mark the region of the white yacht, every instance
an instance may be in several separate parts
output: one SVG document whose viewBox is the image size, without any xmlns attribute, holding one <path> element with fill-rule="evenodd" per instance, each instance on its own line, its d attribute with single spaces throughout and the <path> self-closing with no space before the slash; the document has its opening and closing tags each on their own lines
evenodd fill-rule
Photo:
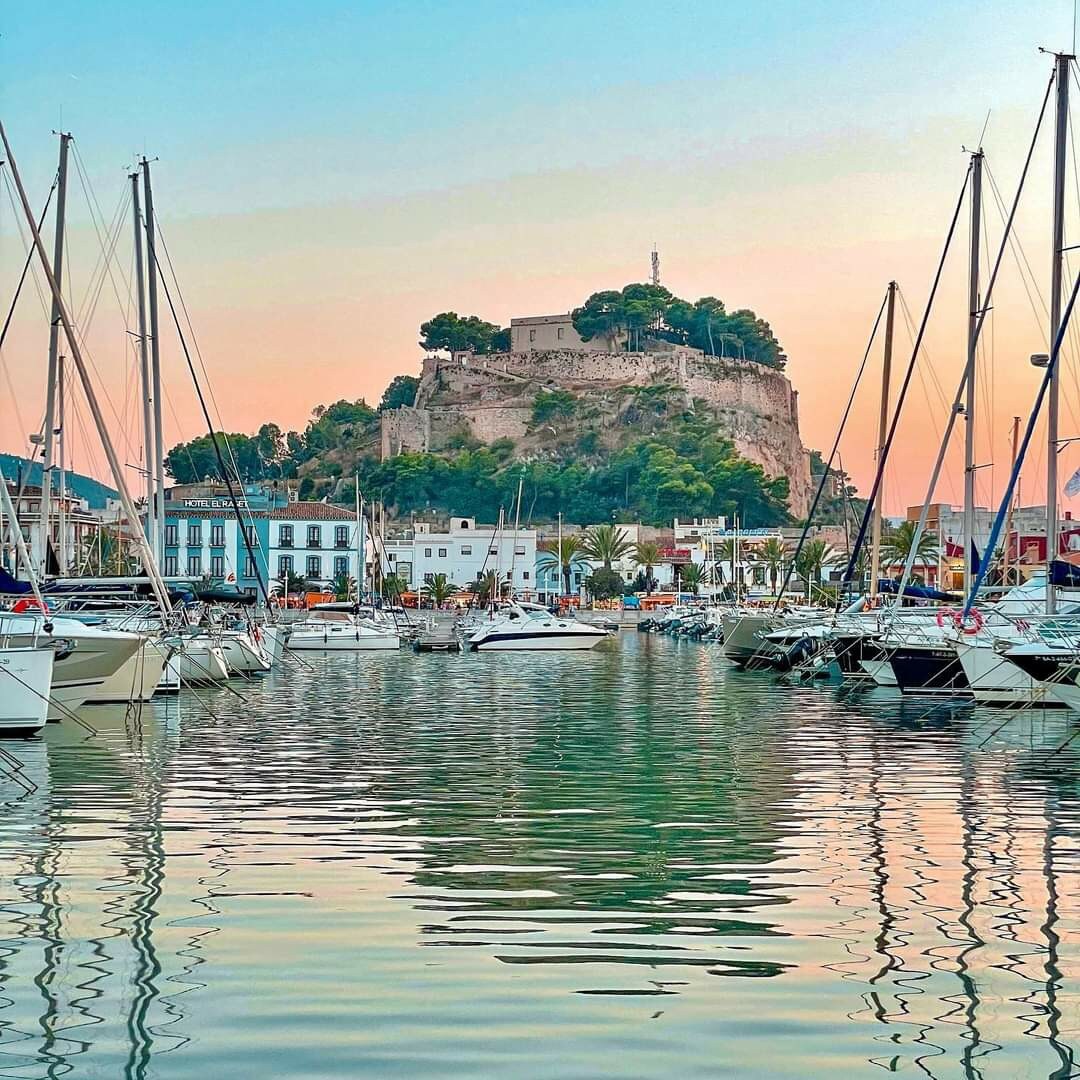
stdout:
<svg viewBox="0 0 1080 1080">
<path fill-rule="evenodd" d="M 467 639 L 468 649 L 476 651 L 548 651 L 589 650 L 609 636 L 608 631 L 576 620 L 553 615 L 543 606 L 523 603 L 512 603 L 502 612 L 473 632 Z"/>
<path fill-rule="evenodd" d="M 0 736 L 32 735 L 43 728 L 47 720 L 49 701 L 56 652 L 52 646 L 0 648 Z"/>
<path fill-rule="evenodd" d="M 139 634 L 91 625 L 72 618 L 53 616 L 46 617 L 41 613 L 0 613 L 0 638 L 9 646 L 26 648 L 63 641 L 71 644 L 55 656 L 52 673 L 50 718 L 61 719 L 71 710 L 78 708 L 113 675 L 132 658 L 142 645 L 143 639 Z"/>
</svg>

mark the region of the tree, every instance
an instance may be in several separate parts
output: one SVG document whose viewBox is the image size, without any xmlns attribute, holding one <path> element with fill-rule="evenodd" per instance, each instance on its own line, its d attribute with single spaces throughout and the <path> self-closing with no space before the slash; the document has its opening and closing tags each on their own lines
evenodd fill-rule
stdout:
<svg viewBox="0 0 1080 1080">
<path fill-rule="evenodd" d="M 914 544 L 917 521 L 905 521 L 886 534 L 881 549 L 882 559 L 885 566 L 905 565 Z M 931 532 L 925 531 L 920 534 L 918 543 L 915 547 L 915 556 L 913 564 L 925 568 L 929 565 L 937 562 L 939 550 L 938 538 Z"/>
<path fill-rule="evenodd" d="M 494 570 L 485 571 L 483 576 L 470 584 L 469 589 L 477 598 L 478 604 L 485 605 L 495 598 L 499 578 Z"/>
<path fill-rule="evenodd" d="M 609 568 L 602 568 L 594 571 L 584 582 L 589 593 L 594 599 L 601 600 L 610 599 L 622 595 L 623 591 L 623 581 L 619 574 Z"/>
<path fill-rule="evenodd" d="M 634 556 L 634 561 L 636 565 L 642 568 L 647 583 L 651 582 L 655 584 L 652 573 L 654 566 L 658 564 L 661 558 L 660 547 L 653 541 L 640 541 L 635 545 Z M 652 587 L 646 583 L 646 592 L 652 593 Z"/>
<path fill-rule="evenodd" d="M 690 562 L 692 563 L 681 565 L 678 569 L 679 580 L 682 588 L 690 590 L 696 596 L 704 579 L 704 568 L 701 564 Z"/>
<path fill-rule="evenodd" d="M 383 394 L 378 410 L 380 412 L 398 408 L 402 406 L 414 406 L 419 379 L 409 375 L 398 375 L 389 384 Z"/>
<path fill-rule="evenodd" d="M 563 595 L 571 594 L 571 576 L 574 564 L 581 564 L 585 556 L 581 540 L 577 535 L 563 536 L 562 541 L 546 541 L 537 561 L 537 565 L 543 567 L 559 567 L 563 581 Z"/>
<path fill-rule="evenodd" d="M 407 584 L 402 577 L 396 574 L 388 574 L 381 580 L 381 591 L 383 596 L 392 601 L 398 599 L 408 589 Z"/>
<path fill-rule="evenodd" d="M 786 543 L 782 539 L 775 537 L 770 537 L 762 544 L 749 552 L 752 561 L 766 569 L 772 594 L 776 594 L 778 578 L 791 554 Z"/>
<path fill-rule="evenodd" d="M 600 524 L 585 531 L 582 540 L 582 553 L 590 559 L 601 562 L 604 570 L 611 570 L 613 563 L 619 560 L 633 548 L 626 531 L 612 524 Z"/>
<path fill-rule="evenodd" d="M 576 398 L 572 392 L 560 388 L 549 392 L 542 390 L 538 391 L 533 401 L 532 414 L 532 426 L 536 427 L 557 419 L 571 418 L 574 414 L 576 405 Z"/>
<path fill-rule="evenodd" d="M 356 582 L 354 578 L 347 573 L 341 573 L 336 575 L 331 586 L 335 595 L 335 599 L 339 601 L 347 601 L 352 597 L 356 595 Z"/>
<path fill-rule="evenodd" d="M 421 324 L 420 331 L 421 337 L 420 346 L 427 351 L 447 351 L 452 352 L 469 351 L 480 354 L 506 350 L 509 346 L 508 332 L 475 316 L 460 317 L 456 312 L 444 312 Z"/>
<path fill-rule="evenodd" d="M 457 590 L 453 583 L 448 579 L 446 574 L 441 572 L 435 574 L 423 584 L 423 595 L 431 602 L 433 607 L 441 607 Z"/>
<path fill-rule="evenodd" d="M 824 539 L 812 539 L 806 541 L 795 563 L 795 570 L 807 584 L 807 598 L 811 598 L 813 585 L 820 585 L 823 567 L 834 560 L 835 554 Z"/>
<path fill-rule="evenodd" d="M 310 590 L 310 583 L 307 578 L 290 570 L 280 575 L 276 580 L 282 586 L 282 591 L 292 595 L 304 593 Z"/>
</svg>

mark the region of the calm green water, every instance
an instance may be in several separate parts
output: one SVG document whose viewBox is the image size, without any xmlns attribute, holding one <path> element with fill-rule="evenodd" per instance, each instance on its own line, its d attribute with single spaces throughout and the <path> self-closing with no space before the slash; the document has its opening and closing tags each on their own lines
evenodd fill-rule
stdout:
<svg viewBox="0 0 1080 1080">
<path fill-rule="evenodd" d="M 586 655 L 338 656 L 242 688 L 243 702 L 223 691 L 200 693 L 213 718 L 189 695 L 146 711 L 139 726 L 113 710 L 87 713 L 99 734 L 53 725 L 40 743 L 9 743 L 41 790 L 27 797 L 0 780 L 0 1077 L 194 1078 L 511 1077 L 823 1077 L 880 1075 L 1013 1078 L 1080 1076 L 1080 755 L 1050 752 L 1078 728 L 1070 716 L 919 707 L 887 693 L 778 688 L 769 677 L 731 673 L 714 647 L 629 634 Z"/>
</svg>

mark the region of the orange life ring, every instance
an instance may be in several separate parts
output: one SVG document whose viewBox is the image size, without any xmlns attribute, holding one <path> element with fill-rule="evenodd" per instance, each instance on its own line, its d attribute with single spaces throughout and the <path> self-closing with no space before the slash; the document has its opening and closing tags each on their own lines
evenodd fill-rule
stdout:
<svg viewBox="0 0 1080 1080">
<path fill-rule="evenodd" d="M 953 623 L 956 629 L 967 635 L 977 634 L 984 624 L 984 617 L 978 609 L 972 609 L 969 613 L 971 621 L 970 626 L 966 622 L 963 612 L 955 610 L 952 614 Z"/>
<path fill-rule="evenodd" d="M 946 621 L 950 621 L 955 624 L 956 617 L 958 613 L 952 608 L 938 608 L 936 615 L 936 622 L 939 627 L 944 627 Z"/>
</svg>

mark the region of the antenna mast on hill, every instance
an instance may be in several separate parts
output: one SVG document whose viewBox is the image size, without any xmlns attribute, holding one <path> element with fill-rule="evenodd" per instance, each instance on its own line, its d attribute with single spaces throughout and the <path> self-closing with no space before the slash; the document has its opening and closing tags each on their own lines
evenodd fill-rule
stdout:
<svg viewBox="0 0 1080 1080">
<path fill-rule="evenodd" d="M 659 254 L 654 245 L 651 255 L 651 283 L 655 286 L 660 286 Z"/>
</svg>

